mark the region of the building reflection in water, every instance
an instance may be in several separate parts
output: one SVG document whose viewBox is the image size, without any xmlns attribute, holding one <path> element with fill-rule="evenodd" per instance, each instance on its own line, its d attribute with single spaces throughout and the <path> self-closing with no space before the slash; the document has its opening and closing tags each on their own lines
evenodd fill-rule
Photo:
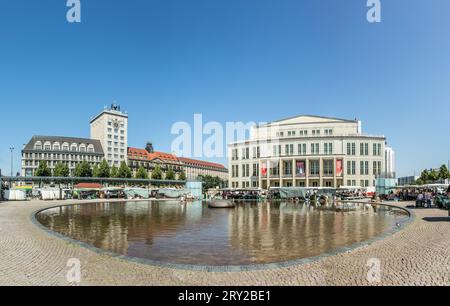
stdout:
<svg viewBox="0 0 450 306">
<path fill-rule="evenodd" d="M 203 203 L 180 204 L 179 202 L 165 202 L 149 201 L 145 202 L 111 203 L 96 203 L 62 207 L 50 209 L 38 215 L 38 219 L 42 224 L 59 233 L 100 248 L 117 253 L 130 256 L 174 263 L 216 265 L 235 265 L 277 262 L 313 256 L 368 239 L 384 232 L 395 223 L 396 216 L 388 209 L 382 209 L 375 212 L 371 205 L 359 204 L 344 212 L 338 211 L 334 206 L 318 208 L 307 205 L 291 203 L 242 203 L 233 209 L 210 209 Z"/>
</svg>

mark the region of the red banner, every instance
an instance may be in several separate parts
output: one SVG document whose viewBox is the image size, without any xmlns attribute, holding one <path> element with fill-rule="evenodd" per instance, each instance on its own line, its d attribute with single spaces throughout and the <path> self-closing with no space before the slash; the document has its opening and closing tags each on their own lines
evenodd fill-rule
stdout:
<svg viewBox="0 0 450 306">
<path fill-rule="evenodd" d="M 297 161 L 296 164 L 296 174 L 297 176 L 301 176 L 301 177 L 305 176 L 305 162 L 303 161 Z"/>
<path fill-rule="evenodd" d="M 342 176 L 343 172 L 343 161 L 341 160 L 337 160 L 336 163 L 336 176 Z"/>
<path fill-rule="evenodd" d="M 267 165 L 264 161 L 264 163 L 262 163 L 261 173 L 263 177 L 267 176 Z"/>
</svg>

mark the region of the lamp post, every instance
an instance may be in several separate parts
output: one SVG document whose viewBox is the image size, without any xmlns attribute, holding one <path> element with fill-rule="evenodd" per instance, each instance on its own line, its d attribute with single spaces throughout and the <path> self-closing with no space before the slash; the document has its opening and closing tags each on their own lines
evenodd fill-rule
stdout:
<svg viewBox="0 0 450 306">
<path fill-rule="evenodd" d="M 9 148 L 11 152 L 11 168 L 10 172 L 11 170 L 10 175 L 12 178 L 13 174 L 13 152 L 15 148 L 13 147 L 15 146 L 13 146 Z"/>
</svg>

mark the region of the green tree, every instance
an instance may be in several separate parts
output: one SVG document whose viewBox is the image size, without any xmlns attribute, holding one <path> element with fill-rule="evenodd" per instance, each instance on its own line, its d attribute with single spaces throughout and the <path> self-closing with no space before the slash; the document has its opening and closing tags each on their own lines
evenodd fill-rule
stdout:
<svg viewBox="0 0 450 306">
<path fill-rule="evenodd" d="M 415 184 L 418 185 L 424 185 L 424 181 L 420 178 L 416 180 Z"/>
<path fill-rule="evenodd" d="M 110 176 L 110 168 L 108 163 L 104 158 L 98 167 L 98 176 L 96 177 L 105 178 L 109 178 Z"/>
<path fill-rule="evenodd" d="M 62 163 L 57 163 L 53 171 L 53 176 L 58 177 L 67 177 L 70 175 L 70 171 L 67 165 Z"/>
<path fill-rule="evenodd" d="M 157 180 L 161 180 L 162 178 L 162 173 L 161 169 L 159 165 L 157 165 L 153 170 L 151 175 L 152 179 Z"/>
<path fill-rule="evenodd" d="M 122 161 L 118 170 L 119 179 L 120 178 L 130 178 L 132 177 L 132 173 L 130 169 L 127 165 L 125 161 Z"/>
<path fill-rule="evenodd" d="M 38 167 L 35 172 L 35 176 L 38 177 L 50 177 L 52 173 L 50 168 L 48 168 L 47 164 L 45 161 L 41 161 L 38 166 Z"/>
<path fill-rule="evenodd" d="M 433 171 L 432 169 L 429 173 L 429 181 L 434 182 L 438 180 L 439 178 L 439 172 L 433 169 Z"/>
<path fill-rule="evenodd" d="M 209 175 L 203 176 L 202 175 L 198 178 L 202 181 L 203 185 L 203 192 L 205 192 L 209 189 L 220 187 L 218 188 L 223 187 L 225 182 L 217 176 L 215 177 Z"/>
<path fill-rule="evenodd" d="M 420 177 L 420 181 L 424 183 L 426 183 L 429 179 L 429 171 L 427 170 L 423 170 Z"/>
<path fill-rule="evenodd" d="M 101 177 L 99 175 L 99 167 L 96 163 L 92 169 L 92 177 L 97 178 Z"/>
<path fill-rule="evenodd" d="M 113 165 L 111 168 L 110 173 L 110 177 L 113 178 L 119 178 L 119 172 L 118 168 Z"/>
<path fill-rule="evenodd" d="M 90 165 L 87 161 L 83 161 L 77 165 L 74 172 L 74 176 L 77 177 L 92 177 L 92 169 Z"/>
<path fill-rule="evenodd" d="M 166 180 L 175 180 L 175 171 L 174 173 L 173 169 L 169 169 L 166 174 Z"/>
<path fill-rule="evenodd" d="M 438 176 L 440 178 L 438 179 L 445 180 L 450 178 L 450 176 L 449 170 L 446 165 L 442 165 L 439 170 Z"/>
<path fill-rule="evenodd" d="M 136 179 L 148 179 L 149 175 L 148 177 L 148 171 L 142 166 L 141 166 L 136 173 Z"/>
<path fill-rule="evenodd" d="M 178 176 L 178 180 L 183 181 L 187 180 L 186 179 L 186 173 L 183 171 L 181 171 Z"/>
</svg>

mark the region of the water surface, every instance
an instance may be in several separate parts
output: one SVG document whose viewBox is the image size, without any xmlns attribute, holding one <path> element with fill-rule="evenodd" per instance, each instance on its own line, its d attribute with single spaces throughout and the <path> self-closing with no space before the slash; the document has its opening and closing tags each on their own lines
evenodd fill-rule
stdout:
<svg viewBox="0 0 450 306">
<path fill-rule="evenodd" d="M 102 249 L 129 256 L 169 263 L 203 265 L 240 265 L 273 263 L 314 256 L 375 237 L 392 228 L 399 219 L 408 218 L 405 211 L 384 206 L 376 208 L 366 204 L 356 204 L 347 211 L 331 205 L 325 208 L 318 208 L 310 205 L 278 202 L 270 203 L 242 203 L 232 209 L 211 209 L 204 203 L 181 204 L 177 202 L 144 201 L 140 202 L 94 203 L 59 207 L 46 210 L 37 215 L 38 221 L 53 231 Z"/>
</svg>

